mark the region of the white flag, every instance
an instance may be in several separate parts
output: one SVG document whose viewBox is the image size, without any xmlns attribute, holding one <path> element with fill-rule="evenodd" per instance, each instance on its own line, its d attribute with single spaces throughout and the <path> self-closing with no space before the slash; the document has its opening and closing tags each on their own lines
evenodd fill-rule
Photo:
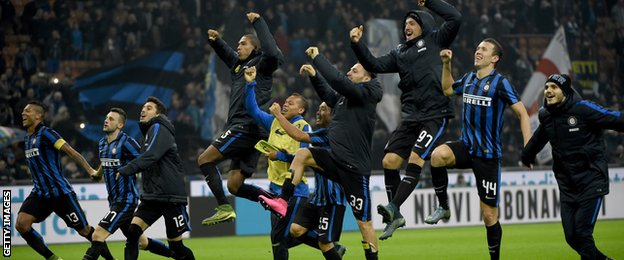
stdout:
<svg viewBox="0 0 624 260">
<path fill-rule="evenodd" d="M 551 40 L 538 65 L 527 84 L 520 98 L 527 108 L 530 118 L 532 131 L 535 131 L 539 125 L 538 112 L 544 101 L 543 96 L 544 84 L 548 76 L 552 74 L 570 74 L 572 69 L 567 47 L 564 29 L 561 25 Z M 551 147 L 548 143 L 543 150 L 537 156 L 537 163 L 542 164 L 552 160 Z"/>
</svg>

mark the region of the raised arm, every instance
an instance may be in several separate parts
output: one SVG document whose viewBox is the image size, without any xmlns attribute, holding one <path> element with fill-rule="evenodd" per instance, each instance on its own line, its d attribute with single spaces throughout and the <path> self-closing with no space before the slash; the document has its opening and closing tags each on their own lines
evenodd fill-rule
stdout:
<svg viewBox="0 0 624 260">
<path fill-rule="evenodd" d="M 227 44 L 224 40 L 221 39 L 219 34 L 216 30 L 210 29 L 208 31 L 208 41 L 209 43 L 221 60 L 225 63 L 228 68 L 232 68 L 238 60 L 239 58 L 238 54 L 229 46 Z"/>
<path fill-rule="evenodd" d="M 247 112 L 256 122 L 267 130 L 270 130 L 271 125 L 274 117 L 267 113 L 261 110 L 258 105 L 256 99 L 255 91 L 255 87 L 257 84 L 255 80 L 256 76 L 256 67 L 245 68 L 246 89 L 245 104 Z"/>
<path fill-rule="evenodd" d="M 441 16 L 445 21 L 442 25 L 440 29 L 434 32 L 434 38 L 436 42 L 440 47 L 445 48 L 449 48 L 451 44 L 455 38 L 460 29 L 462 16 L 456 8 L 442 0 L 426 0 L 425 5 L 428 9 Z"/>
<path fill-rule="evenodd" d="M 322 101 L 326 102 L 329 107 L 335 107 L 335 105 L 338 101 L 340 97 L 329 85 L 322 75 L 318 74 L 312 65 L 308 64 L 304 64 L 300 69 L 300 75 L 308 75 L 311 82 L 315 90 Z"/>
<path fill-rule="evenodd" d="M 390 53 L 379 57 L 375 57 L 370 51 L 366 45 L 361 39 L 363 32 L 363 26 L 361 25 L 353 28 L 350 32 L 351 47 L 359 62 L 366 70 L 371 72 L 378 73 L 394 73 L 399 71 L 397 64 L 396 57 L 396 53 L 393 49 Z"/>
<path fill-rule="evenodd" d="M 451 64 L 452 56 L 452 51 L 449 49 L 444 49 L 440 52 L 440 56 L 442 60 L 442 74 L 441 78 L 442 90 L 445 96 L 450 96 L 454 94 L 452 86 L 454 84 L 454 80 L 452 74 L 452 62 Z"/>
<path fill-rule="evenodd" d="M 314 47 L 310 47 L 306 52 L 313 59 L 313 63 L 318 70 L 325 78 L 331 87 L 333 89 L 338 93 L 344 96 L 352 102 L 360 102 L 366 100 L 369 94 L 368 89 L 357 84 L 348 79 L 346 75 L 338 70 L 322 55 L 318 54 L 318 48 Z"/>
<path fill-rule="evenodd" d="M 277 69 L 284 59 L 283 54 L 279 50 L 266 22 L 258 13 L 250 12 L 246 14 L 248 19 L 252 24 L 259 40 L 261 44 L 264 57 L 257 66 L 257 69 L 262 72 L 267 74 L 271 74 Z"/>
</svg>

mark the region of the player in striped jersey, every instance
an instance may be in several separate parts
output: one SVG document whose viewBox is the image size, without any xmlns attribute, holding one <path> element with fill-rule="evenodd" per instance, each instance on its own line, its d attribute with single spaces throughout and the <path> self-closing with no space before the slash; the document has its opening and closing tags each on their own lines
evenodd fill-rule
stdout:
<svg viewBox="0 0 624 260">
<path fill-rule="evenodd" d="M 310 240 L 317 242 L 326 259 L 340 259 L 345 252 L 346 248 L 338 243 L 342 228 L 346 203 L 346 199 L 341 186 L 318 173 L 319 169 L 315 169 L 315 191 L 313 196 L 296 217 L 290 229 L 291 234 L 301 241 Z M 316 125 L 321 128 L 311 133 L 307 133 L 296 128 L 280 113 L 280 104 L 274 103 L 269 109 L 289 136 L 298 141 L 309 143 L 317 147 L 329 147 L 329 138 L 327 132 L 327 128 L 331 122 L 331 108 L 324 102 L 319 105 L 319 109 L 316 114 Z M 292 195 L 295 187 L 293 183 L 300 183 L 301 177 L 293 181 L 292 176 L 284 181 L 282 193 L 279 198 L 264 200 L 267 204 L 278 209 L 286 209 L 288 200 Z M 278 159 L 292 162 L 294 155 L 277 156 Z M 303 242 L 309 244 L 311 242 Z"/>
<path fill-rule="evenodd" d="M 91 175 L 96 173 L 80 153 L 75 150 L 54 130 L 44 125 L 46 106 L 38 101 L 31 101 L 24 108 L 22 113 L 23 125 L 27 130 L 28 134 L 25 138 L 25 153 L 28 166 L 35 186 L 20 208 L 15 226 L 18 232 L 35 251 L 47 259 L 61 259 L 48 248 L 40 234 L 32 228 L 32 223 L 38 223 L 44 220 L 53 212 L 63 219 L 68 226 L 76 230 L 82 236 L 90 241 L 94 230 L 88 223 L 83 210 L 77 200 L 75 192 L 63 173 L 60 157 L 60 151 L 64 152 L 75 162 Z M 106 250 L 101 254 L 107 259 L 112 259 L 111 253 Z"/>
<path fill-rule="evenodd" d="M 105 118 L 103 130 L 106 135 L 98 142 L 98 149 L 101 165 L 98 170 L 97 174 L 91 177 L 95 179 L 100 179 L 103 175 L 109 196 L 108 197 L 110 210 L 99 223 L 96 227 L 93 236 L 93 240 L 90 247 L 83 256 L 83 260 L 98 259 L 101 251 L 107 245 L 103 242 L 119 228 L 126 235 L 135 210 L 138 204 L 139 194 L 136 184 L 136 178 L 134 175 L 126 176 L 121 176 L 116 181 L 115 174 L 121 166 L 125 165 L 140 155 L 140 147 L 136 140 L 121 130 L 125 125 L 127 116 L 124 110 L 120 108 L 112 108 Z M 143 233 L 139 240 L 140 248 L 162 256 L 168 257 L 172 257 L 172 251 L 161 241 L 147 238 Z"/>
<path fill-rule="evenodd" d="M 500 164 L 502 153 L 502 147 L 501 143 L 504 113 L 505 108 L 510 106 L 519 120 L 525 146 L 531 136 L 531 132 L 528 114 L 516 91 L 507 78 L 498 73 L 495 68 L 502 56 L 502 47 L 496 40 L 489 38 L 483 40 L 478 46 L 474 55 L 474 63 L 475 71 L 465 74 L 459 81 L 453 81 L 451 67 L 452 52 L 447 49 L 440 51 L 443 65 L 442 76 L 442 86 L 446 96 L 463 94 L 462 130 L 461 140 L 441 145 L 432 152 L 431 167 L 472 168 L 476 178 L 478 193 L 481 201 L 480 206 L 487 233 L 488 246 L 491 259 L 499 259 L 502 231 L 498 218 L 498 200 L 500 185 Z M 437 211 L 427 219 L 436 217 Z"/>
</svg>

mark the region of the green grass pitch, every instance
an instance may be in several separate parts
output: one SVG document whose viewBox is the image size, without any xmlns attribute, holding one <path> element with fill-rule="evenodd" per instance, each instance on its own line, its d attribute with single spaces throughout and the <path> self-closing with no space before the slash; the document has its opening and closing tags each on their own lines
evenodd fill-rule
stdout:
<svg viewBox="0 0 624 260">
<path fill-rule="evenodd" d="M 477 227 L 441 228 L 398 230 L 390 240 L 380 241 L 380 259 L 488 259 L 485 232 L 483 226 Z M 542 224 L 503 224 L 502 259 L 576 259 L 580 258 L 565 242 L 561 224 L 557 222 Z M 272 259 L 270 241 L 268 236 L 249 236 L 187 239 L 184 243 L 194 251 L 196 259 Z M 594 234 L 599 249 L 604 253 L 616 259 L 624 259 L 624 220 L 602 220 L 597 223 Z M 50 245 L 51 250 L 66 260 L 80 259 L 88 247 L 86 242 L 76 244 Z M 360 234 L 356 232 L 343 233 L 341 240 L 348 248 L 344 259 L 364 259 L 363 251 L 360 244 Z M 304 245 L 290 249 L 290 259 L 323 259 L 321 253 Z M 42 259 L 28 246 L 13 246 L 11 259 Z M 123 259 L 123 242 L 110 242 L 109 246 L 113 255 L 119 259 Z M 157 256 L 142 250 L 138 259 L 162 259 Z"/>
</svg>

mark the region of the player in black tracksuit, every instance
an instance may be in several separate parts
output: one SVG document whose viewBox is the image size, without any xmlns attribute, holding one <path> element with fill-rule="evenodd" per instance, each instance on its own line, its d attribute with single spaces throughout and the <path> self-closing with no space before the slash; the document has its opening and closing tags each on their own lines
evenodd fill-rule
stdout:
<svg viewBox="0 0 624 260">
<path fill-rule="evenodd" d="M 193 252 L 182 243 L 182 234 L 191 229 L 186 209 L 187 201 L 187 195 L 181 161 L 175 139 L 175 130 L 173 125 L 166 117 L 166 107 L 160 100 L 154 97 L 149 97 L 141 110 L 140 128 L 145 138 L 141 144 L 141 155 L 124 166 L 120 168 L 116 178 L 120 175 L 127 176 L 142 172 L 142 187 L 139 204 L 128 230 L 124 259 L 138 259 L 139 238 L 144 231 L 161 217 L 164 217 L 169 248 L 174 252 L 176 259 L 194 259 Z"/>
<path fill-rule="evenodd" d="M 258 126 L 254 120 L 247 112 L 245 106 L 245 89 L 244 68 L 255 66 L 257 70 L 256 102 L 262 110 L 267 110 L 271 99 L 272 74 L 283 62 L 283 56 L 271 34 L 265 20 L 256 13 L 247 13 L 247 18 L 252 24 L 258 36 L 247 34 L 240 39 L 236 51 L 229 47 L 226 42 L 219 37 L 219 33 L 213 29 L 208 31 L 210 45 L 230 70 L 232 82 L 230 90 L 230 99 L 228 117 L 224 133 L 211 144 L 198 158 L 198 164 L 207 183 L 216 198 L 219 205 L 214 215 L 201 221 L 205 225 L 211 225 L 226 221 L 231 221 L 237 216 L 227 200 L 222 186 L 221 175 L 217 167 L 218 163 L 225 159 L 232 159 L 227 185 L 230 193 L 257 202 L 259 195 L 272 196 L 253 185 L 244 184 L 245 179 L 251 177 L 255 170 L 259 154 L 254 146 L 259 140 L 268 138 L 267 131 Z"/>
<path fill-rule="evenodd" d="M 605 255 L 597 249 L 593 237 L 593 231 L 595 223 L 604 195 L 609 194 L 609 181 L 606 151 L 603 136 L 603 129 L 612 129 L 624 133 L 624 118 L 622 112 L 608 110 L 594 103 L 584 100 L 571 88 L 570 79 L 567 75 L 553 74 L 548 79 L 545 85 L 545 105 L 539 112 L 540 125 L 522 152 L 522 163 L 529 167 L 534 163 L 536 155 L 549 141 L 552 147 L 553 169 L 560 190 L 561 215 L 566 241 L 584 259 L 606 259 Z"/>
<path fill-rule="evenodd" d="M 359 63 L 352 66 L 346 76 L 335 68 L 323 55 L 319 55 L 317 47 L 310 47 L 305 51 L 312 59 L 312 65 L 306 64 L 301 67 L 300 73 L 309 75 L 312 83 L 321 100 L 331 107 L 334 115 L 328 130 L 329 140 L 329 149 L 316 147 L 298 150 L 290 168 L 293 173 L 293 179 L 303 176 L 304 165 L 320 169 L 320 174 L 342 185 L 356 220 L 362 236 L 366 259 L 378 259 L 377 242 L 371 220 L 371 199 L 369 189 L 369 183 L 371 172 L 371 146 L 376 116 L 376 106 L 381 100 L 383 91 L 379 82 L 374 75 L 365 70 Z"/>
<path fill-rule="evenodd" d="M 446 131 L 448 119 L 454 116 L 452 101 L 443 94 L 440 81 L 442 65 L 439 56 L 440 51 L 449 47 L 459 31 L 461 23 L 461 14 L 452 6 L 441 0 L 426 0 L 424 6 L 446 20 L 438 30 L 433 18 L 428 12 L 414 10 L 407 13 L 404 19 L 404 34 L 406 41 L 385 55 L 378 57 L 373 56 L 360 38 L 363 30 L 362 26 L 352 29 L 351 34 L 352 48 L 358 59 L 366 70 L 376 73 L 399 73 L 400 79 L 398 86 L 401 90 L 401 124 L 392 134 L 386 146 L 383 163 L 386 187 L 389 205 L 378 205 L 378 210 L 388 225 L 380 239 L 388 239 L 395 229 L 405 225 L 405 219 L 400 215 L 399 208 L 417 185 L 425 160 L 429 160 L 432 150 L 442 141 L 441 137 Z M 432 168 L 433 182 L 440 205 L 438 215 L 448 218 L 448 199 L 445 191 L 448 180 L 445 168 Z M 401 164 L 409 158 L 406 170 L 406 177 L 401 181 L 399 171 Z M 394 213 L 394 221 L 386 215 Z"/>
</svg>

